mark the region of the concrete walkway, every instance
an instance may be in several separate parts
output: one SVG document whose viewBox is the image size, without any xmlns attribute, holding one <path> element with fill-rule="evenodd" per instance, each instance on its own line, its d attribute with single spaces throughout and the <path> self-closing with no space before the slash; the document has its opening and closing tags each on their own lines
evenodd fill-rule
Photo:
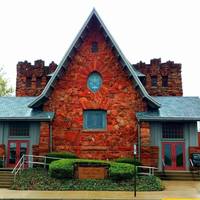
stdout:
<svg viewBox="0 0 200 200">
<path fill-rule="evenodd" d="M 137 192 L 137 196 L 135 199 L 133 192 L 121 192 L 117 191 L 113 192 L 107 191 L 20 191 L 1 189 L 0 192 L 0 199 L 30 199 L 28 200 L 35 199 L 40 199 L 71 200 L 86 200 L 84 199 L 92 200 L 90 199 L 97 200 L 121 200 L 142 199 L 146 199 L 150 200 L 168 198 L 200 198 L 200 182 L 196 181 L 164 181 L 165 187 L 166 185 L 166 189 L 165 191 L 157 192 Z"/>
</svg>

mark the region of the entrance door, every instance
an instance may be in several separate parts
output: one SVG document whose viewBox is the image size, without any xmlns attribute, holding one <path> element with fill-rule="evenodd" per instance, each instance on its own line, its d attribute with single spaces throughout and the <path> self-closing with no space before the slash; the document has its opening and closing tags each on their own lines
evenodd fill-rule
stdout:
<svg viewBox="0 0 200 200">
<path fill-rule="evenodd" d="M 162 145 L 162 158 L 165 164 L 165 169 L 168 170 L 185 170 L 185 143 L 183 142 L 163 142 Z"/>
<path fill-rule="evenodd" d="M 28 154 L 29 152 L 29 141 L 25 140 L 11 140 L 9 141 L 8 142 L 8 160 L 7 158 L 8 167 L 14 167 L 18 162 L 22 156 L 24 154 Z"/>
</svg>

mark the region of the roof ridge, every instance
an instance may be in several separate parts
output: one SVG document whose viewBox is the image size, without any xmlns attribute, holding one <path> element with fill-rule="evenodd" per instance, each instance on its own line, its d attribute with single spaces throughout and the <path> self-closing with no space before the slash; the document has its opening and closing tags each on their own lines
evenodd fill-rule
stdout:
<svg viewBox="0 0 200 200">
<path fill-rule="evenodd" d="M 75 46 L 79 40 L 86 29 L 89 23 L 93 16 L 97 16 L 96 17 L 104 31 L 111 41 L 117 52 L 121 58 L 122 63 L 123 67 L 126 67 L 129 71 L 131 75 L 132 75 L 135 82 L 135 87 L 138 87 L 140 91 L 141 96 L 146 99 L 150 106 L 158 108 L 160 105 L 157 101 L 150 96 L 140 81 L 134 70 L 132 66 L 128 61 L 122 52 L 107 28 L 103 22 L 95 9 L 94 7 L 92 11 L 90 14 L 82 27 L 67 51 L 55 71 L 51 78 L 40 95 L 28 105 L 32 108 L 36 107 L 41 106 L 48 98 L 55 83 L 56 83 L 56 79 L 60 77 L 61 75 L 61 69 L 64 68 L 65 70 L 69 57 L 73 55 L 73 50 Z"/>
</svg>

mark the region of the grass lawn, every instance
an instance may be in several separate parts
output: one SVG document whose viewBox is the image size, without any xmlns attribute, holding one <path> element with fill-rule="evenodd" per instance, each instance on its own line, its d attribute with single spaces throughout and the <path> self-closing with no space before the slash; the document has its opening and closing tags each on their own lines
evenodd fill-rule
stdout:
<svg viewBox="0 0 200 200">
<path fill-rule="evenodd" d="M 133 180 L 121 181 L 113 181 L 108 179 L 102 180 L 89 180 L 67 179 L 57 179 L 50 177 L 50 176 L 46 170 L 42 169 L 27 169 L 22 172 L 20 176 L 17 177 L 15 182 L 12 187 L 12 189 L 21 190 L 58 190 L 62 191 L 67 190 L 81 190 L 112 191 L 133 191 L 134 186 L 134 182 Z M 144 177 L 139 177 L 137 180 L 137 191 L 159 191 L 164 189 L 163 185 L 160 179 L 156 177 L 152 176 L 142 176 Z"/>
</svg>

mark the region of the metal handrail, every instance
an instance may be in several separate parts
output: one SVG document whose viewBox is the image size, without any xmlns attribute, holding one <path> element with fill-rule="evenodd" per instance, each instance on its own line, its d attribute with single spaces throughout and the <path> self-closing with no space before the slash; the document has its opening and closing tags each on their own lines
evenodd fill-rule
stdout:
<svg viewBox="0 0 200 200">
<path fill-rule="evenodd" d="M 165 169 L 166 165 L 164 160 L 162 158 L 162 172 L 164 176 L 165 174 Z"/>
<path fill-rule="evenodd" d="M 162 164 L 164 168 L 166 165 L 164 160 L 162 158 Z"/>
<path fill-rule="evenodd" d="M 192 167 L 194 167 L 194 164 L 191 158 L 189 160 Z"/>
<path fill-rule="evenodd" d="M 150 176 L 154 175 L 154 171 L 157 170 L 158 170 L 158 168 L 149 166 L 137 166 L 137 168 L 146 169 L 148 169 L 148 173 L 146 172 L 139 172 L 138 174 L 142 175 L 146 175 Z"/>
<path fill-rule="evenodd" d="M 17 170 L 19 165 L 19 169 L 21 165 L 22 164 L 20 164 L 23 159 L 24 161 L 24 155 L 22 155 L 22 156 L 14 168 L 13 167 L 12 173 L 16 174 L 14 173 L 19 170 Z"/>
<path fill-rule="evenodd" d="M 59 160 L 64 158 L 55 157 L 41 156 L 31 155 L 27 155 L 23 154 L 22 156 L 12 171 L 12 172 L 14 175 L 14 181 L 16 177 L 16 176 L 20 171 L 24 169 L 24 165 L 27 164 L 28 164 L 28 167 L 32 167 L 31 166 L 30 164 L 34 164 L 43 165 L 44 167 L 44 168 L 48 165 L 50 164 L 48 162 L 47 164 L 47 159 L 50 159 Z M 32 161 L 30 158 L 42 158 L 45 160 L 42 162 Z"/>
</svg>

